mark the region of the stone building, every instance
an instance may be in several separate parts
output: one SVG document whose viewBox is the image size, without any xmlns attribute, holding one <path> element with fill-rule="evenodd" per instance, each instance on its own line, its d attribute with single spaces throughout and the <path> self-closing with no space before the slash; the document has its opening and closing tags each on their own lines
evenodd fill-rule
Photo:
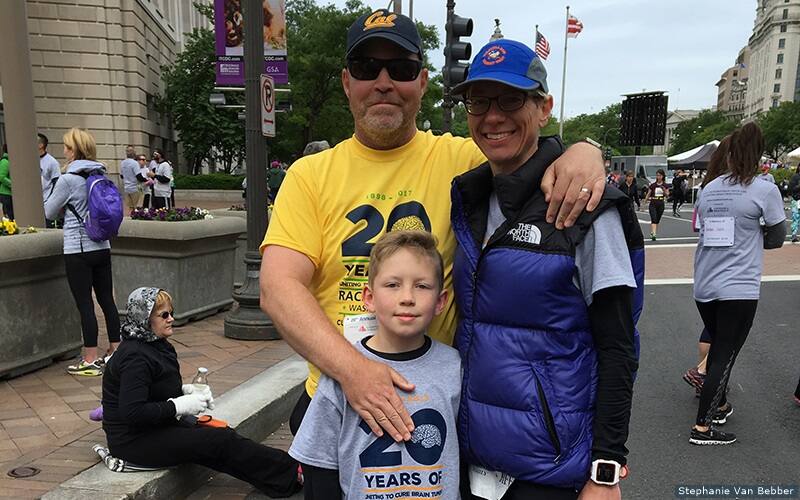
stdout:
<svg viewBox="0 0 800 500">
<path fill-rule="evenodd" d="M 750 48 L 746 46 L 740 50 L 734 65 L 726 70 L 721 76 L 719 81 L 716 84 L 718 91 L 717 109 L 732 119 L 737 121 L 741 120 L 745 117 L 746 107 L 746 100 L 750 62 Z"/>
<path fill-rule="evenodd" d="M 161 66 L 170 64 L 182 49 L 186 33 L 197 27 L 210 27 L 208 21 L 197 12 L 189 0 L 26 0 L 30 53 L 37 128 L 51 140 L 49 150 L 59 161 L 63 161 L 61 137 L 68 128 L 75 126 L 87 129 L 95 136 L 98 144 L 98 159 L 109 167 L 110 172 L 117 173 L 126 145 L 133 144 L 139 152 L 148 152 L 155 148 L 164 149 L 169 160 L 177 160 L 176 135 L 169 122 L 156 109 L 156 97 L 162 93 Z M 2 111 L 0 113 L 0 139 L 4 139 Z"/>
<path fill-rule="evenodd" d="M 747 44 L 750 49 L 750 62 L 744 118 L 753 117 L 760 113 L 777 106 L 782 102 L 800 100 L 800 0 L 758 0 L 756 16 L 753 31 Z"/>
</svg>

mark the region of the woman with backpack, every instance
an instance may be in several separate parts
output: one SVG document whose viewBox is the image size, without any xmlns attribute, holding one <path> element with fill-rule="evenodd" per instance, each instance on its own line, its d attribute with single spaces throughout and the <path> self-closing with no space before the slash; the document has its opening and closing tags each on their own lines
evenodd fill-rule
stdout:
<svg viewBox="0 0 800 500">
<path fill-rule="evenodd" d="M 120 320 L 113 296 L 110 244 L 108 240 L 95 241 L 98 237 L 92 227 L 87 229 L 87 220 L 89 213 L 89 196 L 86 178 L 99 179 L 96 175 L 104 175 L 106 170 L 104 165 L 96 161 L 96 144 L 94 138 L 84 130 L 73 128 L 63 135 L 64 155 L 68 163 L 66 175 L 61 176 L 45 202 L 45 214 L 48 219 L 53 219 L 63 208 L 67 207 L 64 226 L 64 252 L 67 280 L 80 314 L 84 346 L 83 355 L 78 364 L 67 366 L 67 371 L 74 375 L 97 376 L 102 374 L 104 359 L 98 358 L 97 349 L 98 326 L 92 296 L 92 288 L 105 317 L 109 343 L 108 357 L 113 353 L 120 341 Z M 121 216 L 121 196 L 119 210 Z"/>
</svg>

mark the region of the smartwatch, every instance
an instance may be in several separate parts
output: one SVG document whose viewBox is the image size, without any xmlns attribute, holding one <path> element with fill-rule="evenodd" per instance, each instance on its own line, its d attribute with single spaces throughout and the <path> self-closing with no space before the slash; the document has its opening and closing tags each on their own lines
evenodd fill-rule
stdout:
<svg viewBox="0 0 800 500">
<path fill-rule="evenodd" d="M 611 486 L 615 485 L 619 482 L 621 466 L 618 462 L 612 460 L 596 459 L 592 463 L 590 479 L 597 484 Z"/>
</svg>

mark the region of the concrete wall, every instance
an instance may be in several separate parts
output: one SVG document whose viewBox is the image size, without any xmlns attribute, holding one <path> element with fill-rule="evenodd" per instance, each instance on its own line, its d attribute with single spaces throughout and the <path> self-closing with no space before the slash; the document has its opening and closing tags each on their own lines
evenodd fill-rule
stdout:
<svg viewBox="0 0 800 500">
<path fill-rule="evenodd" d="M 0 331 L 0 378 L 15 376 L 48 365 L 55 359 L 59 359 L 77 354 L 82 346 L 82 339 L 79 314 L 67 283 L 63 255 L 63 235 L 61 230 L 45 230 L 39 233 L 0 237 Z"/>
<path fill-rule="evenodd" d="M 167 290 L 173 297 L 176 324 L 183 324 L 190 320 L 202 318 L 228 308 L 232 305 L 232 287 L 234 279 L 234 262 L 238 238 L 246 229 L 246 220 L 235 217 L 220 217 L 214 219 L 183 222 L 161 222 L 124 219 L 118 236 L 112 240 L 112 261 L 115 295 L 118 299 L 117 305 L 121 315 L 126 315 L 127 296 L 135 289 L 142 286 L 155 286 Z"/>
</svg>

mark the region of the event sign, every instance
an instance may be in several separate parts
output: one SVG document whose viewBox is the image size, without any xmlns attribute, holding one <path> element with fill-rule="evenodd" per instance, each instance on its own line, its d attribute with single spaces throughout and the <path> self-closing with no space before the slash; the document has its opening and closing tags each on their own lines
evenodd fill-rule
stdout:
<svg viewBox="0 0 800 500">
<path fill-rule="evenodd" d="M 244 64 L 243 53 L 245 24 L 242 9 L 243 0 L 215 0 L 214 5 L 215 13 L 216 85 L 244 86 Z M 285 0 L 263 0 L 264 22 L 263 30 L 264 44 L 264 65 L 262 73 L 272 76 L 276 84 L 288 84 L 288 74 L 286 34 Z"/>
</svg>

